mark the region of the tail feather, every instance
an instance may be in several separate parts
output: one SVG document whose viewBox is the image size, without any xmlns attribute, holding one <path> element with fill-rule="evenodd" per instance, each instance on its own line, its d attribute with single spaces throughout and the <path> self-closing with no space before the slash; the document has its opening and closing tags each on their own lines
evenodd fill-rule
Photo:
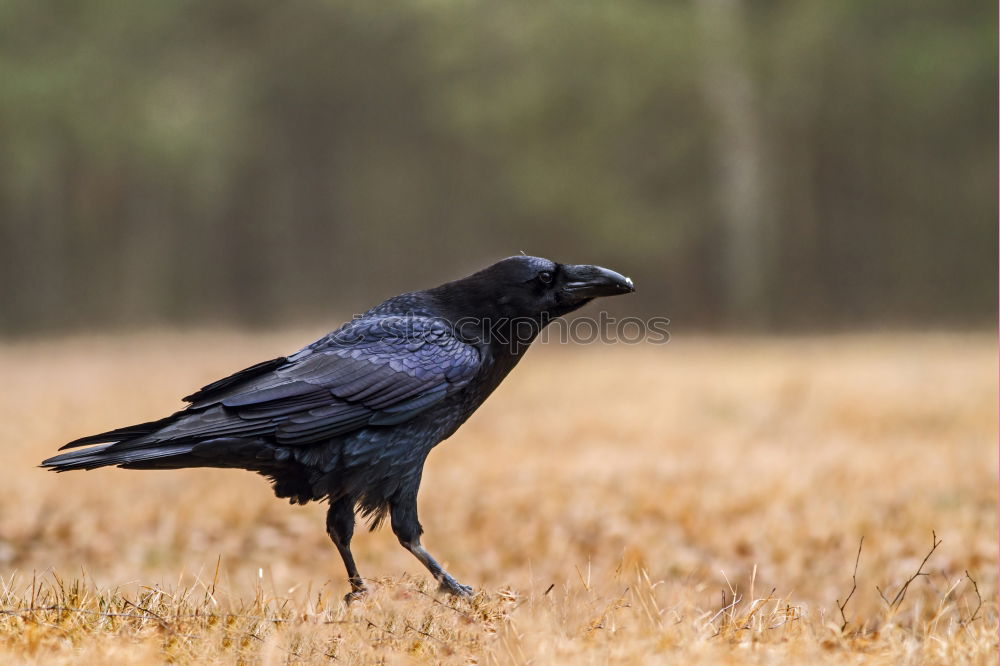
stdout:
<svg viewBox="0 0 1000 666">
<path fill-rule="evenodd" d="M 60 447 L 59 450 L 63 450 L 88 445 L 109 442 L 118 442 L 152 434 L 172 422 L 179 414 L 175 414 L 158 420 L 124 427 L 98 434 L 84 437 L 74 440 Z"/>
<path fill-rule="evenodd" d="M 41 466 L 59 472 L 82 469 L 87 470 L 108 466 L 115 466 L 132 469 L 174 469 L 190 467 L 210 467 L 241 468 L 266 473 L 286 466 L 290 453 L 258 437 L 214 437 L 206 440 L 196 437 L 144 441 L 150 424 L 142 424 L 113 431 L 119 433 L 131 432 L 136 434 L 132 437 L 122 437 L 118 440 L 60 454 L 42 461 Z M 102 434 L 93 438 L 103 438 Z"/>
<path fill-rule="evenodd" d="M 329 483 L 318 483 L 327 474 L 313 474 L 296 459 L 300 458 L 286 448 L 259 438 L 223 437 L 204 440 L 197 439 L 177 440 L 136 444 L 135 440 L 148 435 L 146 431 L 152 424 L 142 424 L 83 439 L 88 440 L 105 437 L 114 433 L 116 438 L 125 433 L 135 433 L 133 438 L 123 437 L 119 440 L 56 455 L 43 461 L 40 466 L 58 472 L 94 469 L 109 466 L 131 469 L 173 469 L 197 467 L 239 468 L 256 472 L 271 479 L 276 496 L 301 504 L 320 499 L 330 493 Z M 386 506 L 376 510 L 367 510 L 366 515 L 372 515 L 375 526 L 384 518 Z"/>
<path fill-rule="evenodd" d="M 119 465 L 153 464 L 152 461 L 176 457 L 190 453 L 195 445 L 192 441 L 184 443 L 170 443 L 138 449 L 117 449 L 113 443 L 58 455 L 42 461 L 41 466 L 60 472 L 81 469 L 88 470 L 106 466 Z"/>
</svg>

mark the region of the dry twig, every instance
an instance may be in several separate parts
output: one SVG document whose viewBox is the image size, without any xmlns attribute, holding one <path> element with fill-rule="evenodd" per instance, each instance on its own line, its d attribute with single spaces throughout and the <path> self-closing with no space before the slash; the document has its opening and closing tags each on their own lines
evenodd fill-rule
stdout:
<svg viewBox="0 0 1000 666">
<path fill-rule="evenodd" d="M 940 545 L 942 541 L 937 539 L 936 532 L 932 530 L 932 547 L 927 554 L 914 574 L 904 583 L 891 602 L 878 586 L 875 586 L 882 599 L 890 609 L 897 609 L 901 604 L 911 583 L 920 576 L 927 576 L 929 572 L 922 572 L 923 567 L 927 562 L 933 553 Z"/>
<path fill-rule="evenodd" d="M 965 574 L 972 584 L 978 600 L 978 605 L 967 620 L 966 620 L 961 624 L 966 625 L 971 623 L 976 619 L 983 605 L 983 601 L 979 591 L 977 581 L 973 579 L 967 570 L 965 570 Z"/>
<path fill-rule="evenodd" d="M 852 588 L 842 604 L 839 599 L 836 602 L 843 620 L 841 627 L 841 631 L 844 631 L 848 623 L 844 610 L 855 592 L 857 587 L 856 577 L 863 545 L 864 537 L 863 535 L 859 542 L 859 547 L 857 553 L 856 560 L 852 576 Z"/>
</svg>

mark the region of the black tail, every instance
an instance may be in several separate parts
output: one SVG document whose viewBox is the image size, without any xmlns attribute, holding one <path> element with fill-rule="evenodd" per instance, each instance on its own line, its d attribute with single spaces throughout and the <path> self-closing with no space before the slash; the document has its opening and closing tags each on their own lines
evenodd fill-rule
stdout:
<svg viewBox="0 0 1000 666">
<path fill-rule="evenodd" d="M 63 450 L 92 444 L 105 443 L 117 443 L 154 433 L 175 420 L 182 412 L 178 412 L 162 419 L 121 428 L 98 434 L 84 437 L 74 440 L 60 447 L 59 450 Z"/>
<path fill-rule="evenodd" d="M 124 434 L 132 435 L 120 440 L 58 455 L 43 461 L 40 466 L 59 472 L 114 466 L 130 469 L 174 469 L 198 467 L 237 468 L 253 471 L 270 478 L 278 497 L 289 498 L 291 502 L 304 504 L 325 495 L 328 491 L 314 488 L 313 479 L 290 455 L 288 451 L 258 438 L 221 437 L 204 440 L 191 439 L 155 442 L 144 442 L 140 440 L 162 427 L 162 422 L 156 422 L 155 427 L 150 431 L 151 424 L 143 424 L 80 439 L 70 444 L 77 446 L 87 442 L 102 441 Z"/>
<path fill-rule="evenodd" d="M 119 443 L 105 444 L 77 451 L 69 452 L 52 457 L 43 461 L 40 466 L 59 472 L 81 469 L 88 470 L 106 466 L 116 466 L 143 469 L 165 469 L 198 466 L 198 460 L 191 459 L 189 455 L 197 443 L 190 442 L 164 443 L 138 448 L 117 448 Z"/>
<path fill-rule="evenodd" d="M 163 419 L 129 426 L 98 434 L 77 439 L 62 446 L 60 450 L 94 444 L 100 445 L 58 455 L 43 461 L 40 466 L 60 472 L 81 469 L 87 470 L 105 466 L 139 464 L 184 455 L 192 450 L 194 442 L 165 442 L 144 446 L 129 446 L 131 441 L 154 433 L 177 418 L 178 414 L 174 414 Z"/>
<path fill-rule="evenodd" d="M 204 437 L 201 418 L 205 418 L 213 425 L 225 424 L 226 415 L 220 410 L 216 412 L 189 411 L 180 412 L 160 420 L 126 427 L 74 440 L 60 449 L 95 444 L 99 445 L 57 455 L 41 462 L 41 466 L 59 472 L 81 469 L 87 470 L 108 466 L 115 466 L 132 469 L 175 469 L 193 467 L 216 467 L 249 469 L 253 471 L 269 472 L 276 466 L 281 467 L 286 456 L 276 455 L 276 447 L 257 437 Z M 177 429 L 187 425 L 194 431 L 186 436 Z"/>
</svg>

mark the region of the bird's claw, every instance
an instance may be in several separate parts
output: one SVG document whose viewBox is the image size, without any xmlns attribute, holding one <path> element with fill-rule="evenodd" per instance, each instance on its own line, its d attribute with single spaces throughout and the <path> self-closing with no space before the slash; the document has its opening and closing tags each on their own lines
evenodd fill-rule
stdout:
<svg viewBox="0 0 1000 666">
<path fill-rule="evenodd" d="M 353 602 L 363 599 L 368 596 L 368 588 L 363 586 L 354 588 L 350 593 L 345 595 L 344 600 L 345 604 L 349 605 Z"/>
<path fill-rule="evenodd" d="M 449 576 L 446 575 L 440 579 L 439 592 L 445 593 L 462 598 L 471 598 L 475 592 L 471 586 L 461 584 Z"/>
</svg>

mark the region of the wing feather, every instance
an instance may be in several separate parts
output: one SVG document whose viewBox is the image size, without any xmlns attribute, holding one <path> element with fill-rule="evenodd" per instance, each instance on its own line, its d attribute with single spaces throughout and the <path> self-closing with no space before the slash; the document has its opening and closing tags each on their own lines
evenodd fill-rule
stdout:
<svg viewBox="0 0 1000 666">
<path fill-rule="evenodd" d="M 272 437 L 277 444 L 307 445 L 343 435 L 368 426 L 389 426 L 407 421 L 469 383 L 480 369 L 481 357 L 477 348 L 458 340 L 442 322 L 430 318 L 392 316 L 354 320 L 335 333 L 293 355 L 258 364 L 209 385 L 188 397 L 190 408 L 162 421 L 112 431 L 98 441 L 111 441 L 110 450 L 126 450 L 183 441 L 208 440 L 221 437 Z M 96 442 L 96 438 L 84 438 L 80 443 Z"/>
</svg>

